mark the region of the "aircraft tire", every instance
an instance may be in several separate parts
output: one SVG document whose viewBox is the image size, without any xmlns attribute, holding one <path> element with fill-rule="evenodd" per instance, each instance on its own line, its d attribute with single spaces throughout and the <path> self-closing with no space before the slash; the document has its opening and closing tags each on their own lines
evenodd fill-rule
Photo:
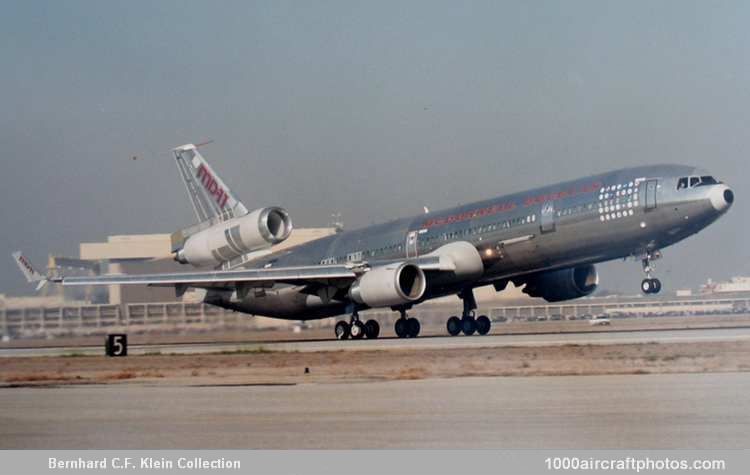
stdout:
<svg viewBox="0 0 750 475">
<path fill-rule="evenodd" d="M 652 279 L 643 279 L 641 283 L 641 289 L 644 294 L 649 294 L 653 293 L 653 284 Z"/>
<path fill-rule="evenodd" d="M 338 340 L 345 340 L 349 338 L 350 334 L 350 327 L 347 322 L 342 320 L 336 323 L 335 328 L 335 335 Z"/>
<path fill-rule="evenodd" d="M 470 336 L 474 334 L 477 328 L 476 324 L 476 320 L 471 316 L 464 316 L 461 320 L 462 331 L 466 336 Z"/>
<path fill-rule="evenodd" d="M 407 329 L 407 337 L 415 338 L 420 334 L 421 326 L 419 320 L 412 317 L 407 319 L 406 323 Z"/>
<path fill-rule="evenodd" d="M 662 287 L 662 285 L 659 279 L 652 279 L 653 283 L 652 281 L 653 288 L 652 293 L 656 294 L 660 292 Z"/>
<path fill-rule="evenodd" d="M 370 319 L 365 324 L 365 337 L 368 339 L 374 339 L 378 338 L 380 330 L 379 324 L 376 320 Z"/>
<path fill-rule="evenodd" d="M 453 336 L 457 336 L 461 332 L 462 328 L 461 321 L 457 316 L 451 316 L 448 320 L 446 324 L 447 332 L 448 330 L 449 335 Z"/>
<path fill-rule="evenodd" d="M 355 340 L 362 339 L 365 335 L 365 330 L 366 332 L 365 326 L 361 321 L 357 320 L 350 326 L 350 337 Z"/>
<path fill-rule="evenodd" d="M 491 321 L 486 315 L 482 315 L 476 318 L 476 330 L 479 335 L 485 335 L 489 333 L 491 326 Z"/>
<path fill-rule="evenodd" d="M 394 330 L 396 334 L 399 338 L 404 338 L 408 337 L 408 333 L 407 318 L 400 318 L 396 320 L 394 326 Z"/>
</svg>

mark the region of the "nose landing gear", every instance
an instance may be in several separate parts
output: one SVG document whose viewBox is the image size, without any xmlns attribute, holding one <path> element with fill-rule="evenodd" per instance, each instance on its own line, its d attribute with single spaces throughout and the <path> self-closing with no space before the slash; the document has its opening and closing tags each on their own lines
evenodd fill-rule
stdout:
<svg viewBox="0 0 750 475">
<path fill-rule="evenodd" d="M 643 270 L 647 277 L 641 282 L 641 289 L 644 294 L 656 294 L 660 292 L 662 285 L 659 279 L 652 277 L 652 273 L 655 269 L 651 261 L 661 258 L 661 253 L 658 251 L 654 251 L 646 254 L 642 259 Z"/>
<path fill-rule="evenodd" d="M 645 278 L 641 283 L 641 289 L 644 294 L 655 294 L 661 291 L 661 283 L 659 279 L 653 278 Z"/>
</svg>

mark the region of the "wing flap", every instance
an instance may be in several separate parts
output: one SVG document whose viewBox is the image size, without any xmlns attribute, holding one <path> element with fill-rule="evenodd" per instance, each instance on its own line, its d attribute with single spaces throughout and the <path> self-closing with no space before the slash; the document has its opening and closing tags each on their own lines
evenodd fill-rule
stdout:
<svg viewBox="0 0 750 475">
<path fill-rule="evenodd" d="M 337 265 L 330 266 L 311 266 L 256 269 L 247 269 L 232 271 L 222 271 L 129 275 L 122 274 L 114 275 L 71 277 L 65 277 L 59 280 L 63 286 L 107 285 L 153 285 L 157 286 L 184 285 L 196 287 L 233 285 L 237 283 L 260 283 L 289 282 L 302 283 L 330 279 L 354 279 L 357 275 L 350 267 Z"/>
<path fill-rule="evenodd" d="M 311 285 L 329 284 L 335 281 L 352 281 L 369 269 L 366 263 L 359 263 L 355 265 L 323 265 L 233 270 L 229 271 L 223 270 L 176 273 L 148 274 L 116 274 L 92 276 L 55 277 L 47 278 L 24 266 L 25 261 L 21 258 L 14 256 L 22 269 L 29 273 L 31 278 L 43 282 L 50 281 L 68 286 L 127 285 L 144 285 L 166 287 L 172 286 L 182 289 L 189 287 L 202 288 L 218 288 L 235 289 L 247 283 L 246 287 L 263 286 L 271 286 L 276 283 L 296 285 Z M 445 256 L 427 256 L 408 260 L 426 271 L 455 271 L 455 262 Z"/>
</svg>

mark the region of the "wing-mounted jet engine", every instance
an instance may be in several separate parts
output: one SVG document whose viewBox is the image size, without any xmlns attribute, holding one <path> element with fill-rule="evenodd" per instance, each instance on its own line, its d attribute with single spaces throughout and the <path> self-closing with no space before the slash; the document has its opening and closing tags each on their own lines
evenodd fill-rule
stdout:
<svg viewBox="0 0 750 475">
<path fill-rule="evenodd" d="M 597 288 L 599 280 L 597 271 L 594 265 L 581 266 L 546 272 L 524 279 L 526 286 L 522 291 L 532 297 L 540 297 L 549 302 L 555 302 L 579 298 L 589 295 Z"/>
<path fill-rule="evenodd" d="M 172 234 L 172 250 L 178 262 L 197 266 L 220 266 L 249 253 L 266 249 L 287 239 L 293 230 L 292 222 L 287 211 L 279 207 L 267 207 L 248 212 L 247 207 L 239 200 L 198 151 L 198 145 L 188 144 L 173 149 L 177 166 L 199 223 Z"/>
<path fill-rule="evenodd" d="M 349 291 L 350 298 L 357 303 L 364 304 L 370 307 L 386 307 L 402 305 L 417 301 L 423 296 L 426 289 L 426 278 L 423 270 L 415 264 L 401 262 L 373 268 L 373 269 L 365 273 L 356 281 L 352 285 Z"/>
<path fill-rule="evenodd" d="M 477 250 L 470 242 L 458 241 L 445 245 L 426 255 L 404 262 L 397 262 L 375 267 L 361 275 L 351 284 L 347 295 L 352 302 L 374 308 L 379 307 L 389 307 L 400 312 L 401 316 L 394 322 L 394 331 L 398 337 L 415 337 L 419 335 L 421 327 L 417 318 L 407 316 L 407 309 L 424 298 L 428 283 L 425 271 L 430 272 L 430 286 L 447 286 L 462 282 L 470 282 L 482 275 L 483 267 L 482 259 Z M 375 321 L 371 320 L 363 324 L 359 319 L 356 306 L 350 323 L 341 320 L 336 324 L 335 331 L 337 338 L 361 338 L 363 334 L 369 338 L 376 337 L 379 332 L 379 327 Z M 488 331 L 490 323 L 486 316 L 481 316 L 479 322 L 486 322 L 484 334 Z"/>
</svg>

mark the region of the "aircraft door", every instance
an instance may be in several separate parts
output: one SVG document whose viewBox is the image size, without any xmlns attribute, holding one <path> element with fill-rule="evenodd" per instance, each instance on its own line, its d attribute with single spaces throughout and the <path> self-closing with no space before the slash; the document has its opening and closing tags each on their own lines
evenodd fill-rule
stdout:
<svg viewBox="0 0 750 475">
<path fill-rule="evenodd" d="M 652 180 L 647 180 L 645 183 L 645 198 L 644 202 L 645 210 L 647 211 L 655 209 L 657 206 L 657 188 L 658 180 L 654 179 Z"/>
<path fill-rule="evenodd" d="M 543 204 L 541 209 L 540 224 L 540 231 L 543 233 L 555 232 L 556 228 L 556 224 L 554 202 L 548 201 Z"/>
<path fill-rule="evenodd" d="M 418 231 L 410 231 L 407 235 L 405 247 L 406 253 L 406 258 L 413 258 L 417 257 L 417 253 Z"/>
</svg>

